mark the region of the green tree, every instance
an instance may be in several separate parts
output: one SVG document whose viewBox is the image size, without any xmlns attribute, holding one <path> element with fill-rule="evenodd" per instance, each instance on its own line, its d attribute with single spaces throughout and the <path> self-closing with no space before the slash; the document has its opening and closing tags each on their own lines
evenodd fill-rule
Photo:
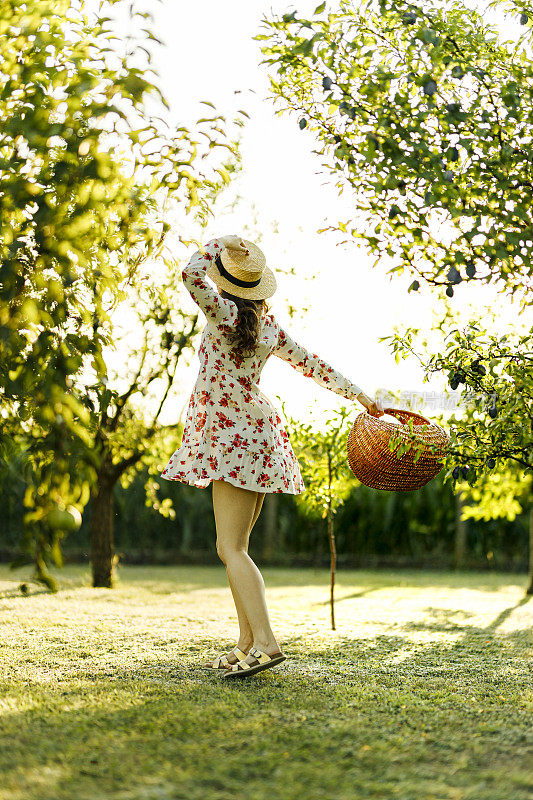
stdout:
<svg viewBox="0 0 533 800">
<path fill-rule="evenodd" d="M 347 440 L 349 431 L 353 422 L 353 408 L 343 406 L 332 412 L 330 416 L 321 423 L 320 429 L 310 423 L 306 423 L 290 418 L 285 423 L 300 466 L 306 489 L 304 494 L 296 497 L 296 501 L 302 508 L 307 516 L 319 516 L 325 520 L 330 551 L 330 608 L 332 629 L 336 630 L 334 610 L 334 594 L 337 554 L 334 527 L 334 516 L 350 494 L 356 481 L 348 465 L 347 452 Z"/>
<path fill-rule="evenodd" d="M 524 510 L 529 508 L 529 566 L 526 593 L 533 594 L 533 471 L 526 476 L 516 466 L 511 464 L 507 469 L 488 475 L 480 485 L 472 487 L 467 485 L 463 487 L 464 498 L 463 513 L 463 519 L 488 520 L 500 518 L 513 520 Z"/>
<path fill-rule="evenodd" d="M 179 292 L 180 276 L 176 265 L 166 261 L 167 268 L 162 276 L 147 273 L 141 283 L 130 289 L 126 300 L 116 307 L 114 317 L 118 323 L 124 318 L 128 320 L 127 329 L 112 333 L 113 349 L 103 354 L 107 380 L 105 384 L 96 381 L 82 387 L 84 405 L 91 408 L 90 427 L 98 456 L 97 478 L 92 487 L 91 540 L 91 558 L 93 586 L 112 586 L 114 567 L 116 560 L 113 541 L 113 491 L 118 480 L 125 487 L 130 484 L 135 473 L 147 468 L 150 476 L 146 484 L 147 495 L 153 499 L 154 480 L 151 476 L 165 459 L 165 453 L 173 443 L 176 447 L 181 424 L 163 425 L 160 420 L 162 410 L 172 390 L 178 365 L 191 345 L 191 337 L 196 333 L 198 314 L 191 317 L 181 310 Z M 157 504 L 158 511 L 165 515 L 171 514 L 171 502 L 168 498 Z"/>
<path fill-rule="evenodd" d="M 412 354 L 418 358 L 426 381 L 431 375 L 445 372 L 451 389 L 455 390 L 462 384 L 459 409 L 448 417 L 451 444 L 448 453 L 448 472 L 456 481 L 461 475 L 472 485 L 483 475 L 510 462 L 527 474 L 533 469 L 533 335 L 528 332 L 512 331 L 502 335 L 489 333 L 476 322 L 470 321 L 462 327 L 453 328 L 453 315 L 449 312 L 438 326 L 443 334 L 444 343 L 440 352 L 431 352 L 419 329 L 411 328 L 380 338 L 380 341 L 390 340 L 390 345 L 397 361 Z M 483 321 L 486 327 L 490 316 L 487 312 Z"/>
<path fill-rule="evenodd" d="M 101 351 L 109 342 L 111 298 L 119 298 L 120 288 L 134 279 L 138 264 L 134 256 L 136 243 L 142 242 L 145 257 L 157 252 L 168 230 L 169 224 L 153 225 L 149 215 L 152 197 L 173 198 L 206 217 L 213 188 L 228 172 L 217 156 L 221 147 L 227 160 L 237 145 L 228 138 L 226 119 L 215 114 L 198 122 L 195 134 L 182 125 L 174 129 L 147 110 L 149 103 L 169 106 L 152 79 L 151 67 L 131 65 L 132 52 L 148 54 L 154 35 L 143 27 L 131 51 L 119 52 L 110 17 L 102 15 L 116 0 L 100 3 L 98 15 L 86 16 L 83 3 L 69 0 L 27 0 L 23 5 L 7 0 L 0 7 L 2 90 L 0 94 L 0 164 L 2 188 L 0 195 L 0 399 L 2 415 L 12 423 L 3 427 L 0 437 L 19 435 L 26 440 L 24 533 L 20 563 L 34 562 L 38 579 L 55 588 L 46 564 L 61 564 L 59 541 L 66 531 L 75 527 L 97 476 L 99 459 L 91 426 L 91 412 L 74 388 L 75 378 L 89 361 L 99 384 L 106 383 L 106 367 Z M 150 18 L 148 12 L 138 12 L 129 4 L 131 17 Z"/>
<path fill-rule="evenodd" d="M 447 372 L 450 387 L 455 390 L 462 383 L 459 410 L 449 415 L 450 445 L 444 477 L 452 479 L 468 505 L 461 514 L 461 518 L 490 519 L 503 517 L 511 520 L 525 508 L 533 508 L 530 488 L 533 478 L 533 335 L 518 330 L 503 334 L 489 334 L 476 323 L 470 322 L 461 328 L 449 327 L 442 351 L 425 357 L 428 350 L 427 341 L 417 342 L 421 331 L 412 329 L 383 338 L 389 340 L 397 361 L 412 354 L 419 359 L 427 380 L 432 373 Z M 533 593 L 533 532 L 530 537 L 528 593 Z M 450 310 L 439 327 L 444 331 L 453 315 Z M 487 313 L 484 319 L 484 326 L 489 325 L 491 315 Z M 497 317 L 492 311 L 492 326 L 497 327 Z"/>
<path fill-rule="evenodd" d="M 378 261 L 387 255 L 393 259 L 389 272 L 413 271 L 421 281 L 453 295 L 453 286 L 461 282 L 503 280 L 505 288 L 525 300 L 532 273 L 531 201 L 533 185 L 531 173 L 533 110 L 530 100 L 533 66 L 531 55 L 531 25 L 519 43 L 499 41 L 497 30 L 486 23 L 480 14 L 458 2 L 425 3 L 423 7 L 406 0 L 369 0 L 355 7 L 347 0 L 340 0 L 338 9 L 327 13 L 323 2 L 310 20 L 293 13 L 262 19 L 267 32 L 258 35 L 267 64 L 271 66 L 270 82 L 274 101 L 284 101 L 282 111 L 297 112 L 300 126 L 315 134 L 325 169 L 334 177 L 340 190 L 349 189 L 353 194 L 354 218 L 327 227 L 362 239 Z M 410 289 L 420 288 L 417 279 Z"/>
<path fill-rule="evenodd" d="M 341 192 L 348 189 L 353 199 L 353 219 L 336 222 L 323 229 L 343 232 L 353 240 L 362 239 L 377 261 L 389 259 L 389 273 L 412 272 L 411 292 L 431 289 L 452 299 L 459 283 L 493 283 L 527 308 L 531 286 L 533 241 L 532 176 L 533 108 L 530 101 L 533 72 L 529 3 L 520 4 L 524 34 L 515 42 L 501 41 L 498 33 L 478 12 L 457 2 L 415 4 L 406 0 L 370 0 L 355 7 L 345 0 L 340 0 L 337 10 L 327 12 L 322 2 L 309 20 L 294 13 L 262 19 L 267 32 L 260 34 L 275 102 L 284 102 L 280 112 L 297 112 L 301 129 L 308 129 L 316 136 L 317 154 Z M 426 373 L 445 373 L 454 389 L 461 383 L 481 397 L 481 408 L 448 420 L 452 440 L 446 462 L 445 479 L 457 480 L 461 475 L 471 485 L 495 468 L 517 465 L 528 475 L 532 467 L 532 414 L 531 331 L 507 337 L 487 334 L 483 323 L 473 320 L 462 330 L 452 330 L 444 351 L 426 358 Z M 397 355 L 412 349 L 412 337 L 419 332 L 409 329 L 401 336 L 388 337 Z M 491 7 L 517 17 L 517 5 L 494 2 Z M 450 322 L 446 312 L 440 327 Z"/>
</svg>

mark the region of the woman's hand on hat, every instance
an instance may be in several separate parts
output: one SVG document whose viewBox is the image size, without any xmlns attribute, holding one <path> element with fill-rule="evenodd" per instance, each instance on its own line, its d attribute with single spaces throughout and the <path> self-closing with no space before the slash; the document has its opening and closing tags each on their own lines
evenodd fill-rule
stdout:
<svg viewBox="0 0 533 800">
<path fill-rule="evenodd" d="M 238 252 L 244 252 L 249 255 L 249 251 L 242 237 L 235 235 L 224 235 L 226 236 L 217 237 L 217 241 L 224 247 L 229 250 L 232 250 Z"/>
</svg>

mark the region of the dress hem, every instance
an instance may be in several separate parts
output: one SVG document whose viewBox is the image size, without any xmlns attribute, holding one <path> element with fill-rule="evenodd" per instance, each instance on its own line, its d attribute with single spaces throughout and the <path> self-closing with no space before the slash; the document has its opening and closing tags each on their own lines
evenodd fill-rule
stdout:
<svg viewBox="0 0 533 800">
<path fill-rule="evenodd" d="M 263 452 L 239 445 L 232 448 L 230 443 L 217 442 L 213 447 L 208 447 L 206 443 L 202 444 L 202 450 L 207 449 L 199 455 L 198 451 L 199 445 L 182 444 L 174 453 L 164 470 L 160 474 L 163 478 L 180 481 L 203 489 L 213 480 L 224 480 L 238 487 L 261 492 L 283 492 L 293 494 L 303 494 L 305 488 L 297 460 L 292 449 Z"/>
<path fill-rule="evenodd" d="M 178 481 L 197 488 L 208 488 L 211 484 L 213 480 L 220 480 L 231 484 L 239 488 L 246 489 L 250 491 L 256 491 L 262 493 L 282 493 L 294 495 L 304 494 L 306 490 L 305 488 L 301 491 L 291 491 L 285 488 L 267 489 L 264 487 L 260 487 L 254 488 L 240 484 L 226 476 L 211 476 L 208 478 L 193 480 L 189 480 L 185 478 L 174 477 L 161 474 L 160 477 L 166 480 L 173 481 Z"/>
</svg>

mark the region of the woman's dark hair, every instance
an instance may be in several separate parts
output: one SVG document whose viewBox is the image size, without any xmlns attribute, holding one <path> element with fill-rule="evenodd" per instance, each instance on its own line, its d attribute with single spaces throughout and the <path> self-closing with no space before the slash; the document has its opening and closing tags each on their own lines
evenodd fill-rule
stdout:
<svg viewBox="0 0 533 800">
<path fill-rule="evenodd" d="M 269 306 L 266 300 L 254 300 L 237 296 L 230 293 L 220 288 L 219 293 L 222 297 L 234 301 L 238 308 L 238 316 L 236 326 L 227 336 L 234 349 L 242 356 L 248 356 L 253 355 L 259 335 L 259 326 L 262 310 L 269 311 Z"/>
</svg>

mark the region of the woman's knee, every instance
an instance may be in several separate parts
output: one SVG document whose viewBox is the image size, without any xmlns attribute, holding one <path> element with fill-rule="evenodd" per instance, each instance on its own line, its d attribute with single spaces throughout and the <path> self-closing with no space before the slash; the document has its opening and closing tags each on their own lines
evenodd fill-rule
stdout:
<svg viewBox="0 0 533 800">
<path fill-rule="evenodd" d="M 221 560 L 225 563 L 232 555 L 247 551 L 257 498 L 257 493 L 237 487 L 223 481 L 213 481 L 213 504 L 217 534 L 216 550 Z"/>
<path fill-rule="evenodd" d="M 216 543 L 216 547 L 217 553 L 222 562 L 226 564 L 231 557 L 241 553 L 246 552 L 246 546 L 234 543 L 235 542 L 225 542 L 218 537 Z"/>
</svg>

